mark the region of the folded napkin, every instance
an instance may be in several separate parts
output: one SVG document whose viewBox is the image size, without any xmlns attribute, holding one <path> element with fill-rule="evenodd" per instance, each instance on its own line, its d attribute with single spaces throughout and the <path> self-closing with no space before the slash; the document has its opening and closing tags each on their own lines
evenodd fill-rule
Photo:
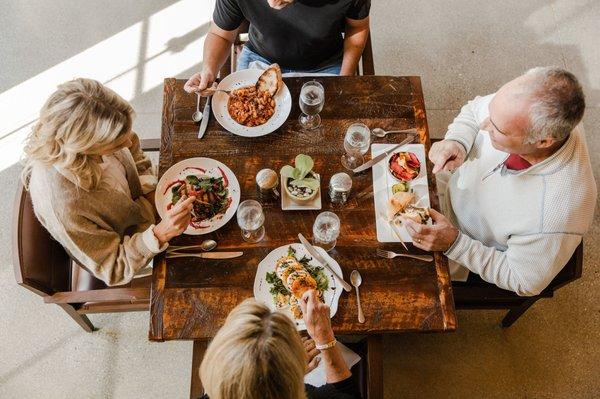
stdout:
<svg viewBox="0 0 600 399">
<path fill-rule="evenodd" d="M 317 367 L 309 373 L 305 375 L 304 382 L 313 386 L 318 387 L 326 384 L 326 379 L 325 366 L 322 360 Z M 350 349 L 338 341 L 336 345 L 340 350 L 342 355 L 349 369 L 361 360 L 361 357 Z M 321 357 L 318 354 L 317 357 Z"/>
</svg>

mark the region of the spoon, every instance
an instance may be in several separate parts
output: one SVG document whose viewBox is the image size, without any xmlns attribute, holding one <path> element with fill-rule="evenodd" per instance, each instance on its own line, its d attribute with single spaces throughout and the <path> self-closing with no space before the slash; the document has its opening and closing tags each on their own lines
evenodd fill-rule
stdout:
<svg viewBox="0 0 600 399">
<path fill-rule="evenodd" d="M 174 250 L 180 251 L 178 250 L 192 249 L 199 248 L 206 252 L 210 251 L 217 247 L 217 242 L 211 239 L 208 239 L 203 241 L 200 245 L 180 246 L 172 246 L 168 248 Z"/>
<path fill-rule="evenodd" d="M 363 312 L 360 300 L 359 287 L 360 286 L 362 282 L 362 278 L 358 270 L 353 270 L 350 277 L 351 283 L 355 288 L 356 290 L 357 299 L 358 313 L 358 319 L 359 323 L 363 323 L 365 322 L 365 318 Z"/>
<path fill-rule="evenodd" d="M 393 133 L 417 133 L 417 129 L 415 128 L 399 130 L 394 130 L 386 131 L 380 128 L 375 128 L 372 130 L 372 134 L 377 137 L 384 137 L 388 134 Z"/>
<path fill-rule="evenodd" d="M 203 116 L 199 109 L 200 103 L 200 94 L 197 94 L 197 105 L 196 110 L 193 114 L 192 116 L 192 120 L 195 122 L 199 122 L 202 120 Z"/>
</svg>

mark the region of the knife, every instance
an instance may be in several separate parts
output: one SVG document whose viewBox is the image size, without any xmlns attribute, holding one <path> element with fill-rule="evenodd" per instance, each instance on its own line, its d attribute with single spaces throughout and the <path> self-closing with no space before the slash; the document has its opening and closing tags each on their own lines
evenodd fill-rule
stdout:
<svg viewBox="0 0 600 399">
<path fill-rule="evenodd" d="M 203 114 L 201 123 L 199 129 L 198 135 L 198 139 L 200 139 L 203 137 L 207 127 L 210 115 L 210 105 L 212 97 L 213 96 L 210 96 L 206 97 L 206 102 L 203 110 Z"/>
<path fill-rule="evenodd" d="M 391 153 L 400 147 L 413 141 L 417 134 L 411 134 L 405 140 L 386 151 L 360 166 L 354 169 L 352 173 L 359 173 L 372 167 L 372 166 L 388 156 Z"/>
<path fill-rule="evenodd" d="M 221 252 L 199 253 L 182 253 L 173 251 L 167 254 L 165 258 L 170 258 L 193 257 L 209 259 L 227 259 L 239 257 L 243 255 L 243 252 Z"/>
<path fill-rule="evenodd" d="M 332 273 L 335 278 L 343 287 L 349 293 L 352 289 L 351 285 L 343 280 L 343 278 L 338 275 L 337 272 L 332 269 L 329 265 L 317 251 L 306 239 L 300 232 L 298 235 L 300 241 L 306 250 L 319 262 L 330 272 Z"/>
</svg>

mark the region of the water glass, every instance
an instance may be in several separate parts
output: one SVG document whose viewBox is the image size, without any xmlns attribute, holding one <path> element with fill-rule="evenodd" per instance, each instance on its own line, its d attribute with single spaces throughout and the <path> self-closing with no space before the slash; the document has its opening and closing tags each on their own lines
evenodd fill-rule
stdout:
<svg viewBox="0 0 600 399">
<path fill-rule="evenodd" d="M 261 241 L 265 234 L 265 230 L 264 226 L 265 216 L 261 204 L 254 200 L 246 200 L 239 204 L 237 211 L 237 221 L 241 230 L 242 238 L 247 242 L 253 243 Z"/>
<path fill-rule="evenodd" d="M 345 153 L 341 158 L 341 162 L 344 167 L 349 170 L 352 170 L 360 166 L 364 163 L 364 155 L 368 150 L 370 145 L 371 135 L 370 129 L 365 124 L 359 123 L 354 123 L 347 128 L 344 140 L 344 145 Z"/>
<path fill-rule="evenodd" d="M 300 115 L 299 120 L 300 125 L 305 129 L 310 130 L 318 128 L 321 124 L 321 118 L 319 114 L 323 108 L 324 105 L 325 95 L 323 86 L 318 81 L 309 81 L 302 86 L 299 99 L 300 110 L 304 113 Z"/>
<path fill-rule="evenodd" d="M 332 250 L 335 246 L 340 232 L 340 219 L 335 213 L 327 211 L 319 214 L 316 219 L 313 226 L 313 244 L 316 246 L 320 246 L 328 252 Z"/>
</svg>

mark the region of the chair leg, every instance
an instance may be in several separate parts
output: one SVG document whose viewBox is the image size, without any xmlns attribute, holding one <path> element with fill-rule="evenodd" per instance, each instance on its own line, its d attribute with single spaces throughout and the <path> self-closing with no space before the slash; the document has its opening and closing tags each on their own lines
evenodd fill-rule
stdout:
<svg viewBox="0 0 600 399">
<path fill-rule="evenodd" d="M 199 368 L 202 361 L 208 345 L 209 341 L 201 341 L 195 340 L 193 343 L 192 368 L 191 372 L 190 399 L 196 399 L 203 395 L 204 393 L 203 387 L 200 379 L 199 372 Z"/>
<path fill-rule="evenodd" d="M 367 339 L 367 399 L 383 399 L 383 380 L 382 335 L 369 335 Z"/>
<path fill-rule="evenodd" d="M 68 304 L 58 304 L 69 316 L 87 332 L 92 332 L 97 330 L 87 316 L 83 314 L 78 313 L 76 309 L 72 306 Z"/>
<path fill-rule="evenodd" d="M 501 326 L 504 328 L 508 328 L 534 304 L 541 297 L 532 297 L 523 302 L 520 306 L 512 309 L 508 312 L 501 322 Z"/>
</svg>

